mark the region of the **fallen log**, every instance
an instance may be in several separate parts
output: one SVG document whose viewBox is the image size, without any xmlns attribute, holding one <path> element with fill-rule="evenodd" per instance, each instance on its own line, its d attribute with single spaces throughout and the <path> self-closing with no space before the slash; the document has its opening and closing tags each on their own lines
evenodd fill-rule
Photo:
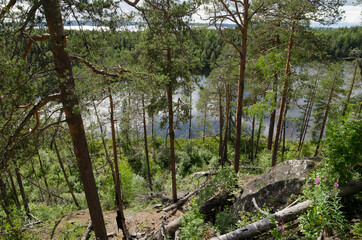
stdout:
<svg viewBox="0 0 362 240">
<path fill-rule="evenodd" d="M 257 204 L 255 199 L 253 196 L 252 201 L 253 203 L 255 208 L 262 214 L 265 216 L 268 216 L 269 214 L 261 209 L 260 208 Z"/>
<path fill-rule="evenodd" d="M 179 208 L 185 203 L 194 195 L 197 193 L 199 193 L 201 189 L 207 185 L 208 179 L 200 186 L 200 187 L 193 191 L 188 194 L 182 198 L 177 201 L 177 202 L 166 207 L 159 211 L 162 211 L 167 212 L 176 208 Z"/>
<path fill-rule="evenodd" d="M 191 179 L 195 178 L 196 177 L 200 178 L 204 176 L 207 176 L 212 175 L 212 172 L 208 171 L 204 171 L 200 172 L 197 172 L 193 173 Z"/>
<path fill-rule="evenodd" d="M 38 220 L 38 221 L 26 224 L 19 228 L 19 231 L 23 231 L 35 225 L 39 224 L 43 222 L 42 220 Z"/>
<path fill-rule="evenodd" d="M 58 219 L 53 228 L 50 236 L 50 239 L 53 239 L 55 232 L 56 229 L 62 220 L 66 215 L 63 215 L 62 217 Z"/>
<path fill-rule="evenodd" d="M 93 227 L 92 225 L 92 221 L 89 220 L 87 227 L 87 229 L 82 238 L 80 239 L 83 240 L 87 240 L 89 237 L 89 235 Z"/>
<path fill-rule="evenodd" d="M 158 240 L 160 234 L 161 236 L 163 235 L 167 236 L 168 235 L 172 235 L 180 228 L 181 224 L 181 222 L 182 216 L 174 220 L 167 225 L 166 226 L 162 225 L 159 230 L 154 233 L 150 238 L 150 240 Z"/>
<path fill-rule="evenodd" d="M 249 239 L 256 236 L 266 232 L 275 227 L 275 223 L 274 219 L 279 222 L 283 221 L 286 223 L 295 220 L 300 214 L 308 209 L 313 202 L 311 200 L 307 200 L 294 206 L 287 208 L 270 215 L 263 219 L 256 222 L 250 224 L 244 227 L 218 237 L 211 238 L 211 240 L 236 240 Z M 341 187 L 338 196 L 342 197 L 352 195 L 361 191 L 362 191 L 362 184 L 361 180 L 358 180 L 348 183 Z"/>
<path fill-rule="evenodd" d="M 218 194 L 207 201 L 200 206 L 200 213 L 205 214 L 209 213 L 210 212 L 214 209 L 220 207 L 220 206 L 229 205 L 229 201 L 227 200 L 231 197 L 230 192 L 224 192 L 225 191 L 218 193 Z"/>
</svg>

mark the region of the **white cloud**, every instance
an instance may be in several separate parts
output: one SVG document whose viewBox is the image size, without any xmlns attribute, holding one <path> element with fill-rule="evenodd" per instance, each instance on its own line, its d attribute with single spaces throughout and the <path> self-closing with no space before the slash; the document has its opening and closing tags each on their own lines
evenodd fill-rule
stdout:
<svg viewBox="0 0 362 240">
<path fill-rule="evenodd" d="M 346 5 L 341 8 L 345 11 L 344 16 L 345 18 L 340 22 L 352 24 L 356 24 L 357 25 L 361 23 L 361 17 L 362 7 L 361 5 L 355 6 Z"/>
</svg>

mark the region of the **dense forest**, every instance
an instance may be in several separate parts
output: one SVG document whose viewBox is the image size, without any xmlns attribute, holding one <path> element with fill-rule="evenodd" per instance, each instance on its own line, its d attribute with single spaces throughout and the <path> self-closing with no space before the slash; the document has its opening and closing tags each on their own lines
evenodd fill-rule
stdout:
<svg viewBox="0 0 362 240">
<path fill-rule="evenodd" d="M 362 27 L 327 28 L 341 19 L 341 8 L 346 1 L 334 0 L 323 1 L 227 0 L 179 1 L 175 0 L 73 1 L 42 0 L 26 1 L 0 1 L 0 239 L 273 239 L 362 239 L 362 157 L 362 94 Z M 205 24 L 194 23 L 194 18 L 201 10 Z M 325 24 L 325 28 L 311 28 L 311 22 Z"/>
</svg>

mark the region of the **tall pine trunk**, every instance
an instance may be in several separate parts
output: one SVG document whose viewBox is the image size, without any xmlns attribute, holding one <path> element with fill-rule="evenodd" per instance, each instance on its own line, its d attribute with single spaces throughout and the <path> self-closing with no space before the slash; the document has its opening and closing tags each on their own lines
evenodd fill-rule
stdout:
<svg viewBox="0 0 362 240">
<path fill-rule="evenodd" d="M 75 93 L 75 84 L 72 70 L 72 66 L 67 48 L 66 37 L 64 30 L 59 1 L 53 0 L 42 0 L 43 11 L 45 15 L 50 36 L 50 42 L 51 50 L 53 54 L 56 73 L 59 80 L 59 84 L 61 96 L 61 100 L 66 116 L 66 121 L 68 125 L 79 169 L 91 218 L 92 223 L 96 238 L 99 240 L 107 240 L 107 235 L 105 225 L 94 176 L 83 123 L 79 108 L 79 101 Z"/>
<path fill-rule="evenodd" d="M 346 111 L 350 100 L 354 85 L 356 77 L 357 69 L 358 65 L 358 61 L 356 60 L 354 72 L 350 88 L 347 95 L 347 99 L 342 112 L 342 116 L 345 116 Z"/>
<path fill-rule="evenodd" d="M 192 91 L 190 94 L 190 107 L 189 120 L 188 139 L 191 140 L 192 131 L 191 127 L 192 129 Z"/>
<path fill-rule="evenodd" d="M 316 94 L 316 93 L 318 86 L 316 81 L 316 83 L 312 93 L 311 97 L 307 105 L 306 114 L 305 113 L 305 118 L 303 118 L 303 121 L 301 129 L 300 137 L 298 147 L 298 151 L 301 151 L 303 147 L 305 139 L 309 125 L 310 118 L 312 114 L 313 104 L 314 106 L 314 101 Z"/>
<path fill-rule="evenodd" d="M 250 141 L 250 158 L 251 162 L 253 162 L 254 152 L 254 138 L 255 122 L 255 115 L 253 115 L 252 124 L 252 131 Z"/>
<path fill-rule="evenodd" d="M 239 171 L 240 159 L 241 144 L 242 124 L 242 120 L 243 98 L 244 91 L 245 69 L 246 62 L 247 46 L 247 33 L 249 21 L 248 10 L 249 12 L 249 5 L 248 1 L 244 1 L 244 6 L 243 23 L 244 25 L 241 31 L 241 49 L 239 63 L 239 67 L 238 90 L 237 107 L 236 118 L 236 122 L 235 145 L 235 152 L 234 165 L 234 169 L 236 173 Z"/>
<path fill-rule="evenodd" d="M 272 149 L 273 141 L 274 129 L 276 114 L 276 109 L 274 109 L 271 114 L 269 123 L 268 140 L 267 145 L 267 149 L 270 150 Z M 278 75 L 276 74 L 274 74 L 273 90 L 274 92 L 274 101 L 276 105 L 277 99 L 277 85 Z"/>
<path fill-rule="evenodd" d="M 29 207 L 28 202 L 23 185 L 23 184 L 19 168 L 16 167 L 15 169 L 16 177 L 19 187 L 21 196 L 22 196 L 23 206 L 27 216 L 29 217 L 27 218 L 31 218 L 30 210 Z"/>
<path fill-rule="evenodd" d="M 221 89 L 222 88 L 218 87 L 218 91 L 219 105 L 219 157 L 222 167 L 223 165 L 223 133 L 224 117 L 223 113 L 222 98 Z M 227 131 L 227 130 L 228 129 L 224 130 Z M 206 112 L 206 109 L 205 110 Z"/>
<path fill-rule="evenodd" d="M 60 166 L 64 177 L 66 181 L 69 191 L 70 192 L 73 199 L 74 203 L 77 207 L 77 208 L 81 208 L 80 207 L 76 198 L 74 194 L 73 190 L 71 186 L 66 172 L 64 166 L 63 162 L 58 149 L 55 138 L 54 140 L 54 146 L 58 160 Z"/>
<path fill-rule="evenodd" d="M 256 144 L 255 151 L 254 159 L 258 158 L 257 157 L 258 149 L 260 138 L 261 133 L 262 121 L 262 117 L 259 122 L 258 132 Z"/>
<path fill-rule="evenodd" d="M 48 195 L 49 200 L 52 201 L 52 199 L 48 184 L 46 176 L 46 172 L 43 166 L 43 165 L 39 152 L 38 148 L 37 150 L 36 149 L 39 162 L 41 173 L 42 174 Z"/>
<path fill-rule="evenodd" d="M 40 184 L 38 176 L 35 169 L 34 164 L 33 157 L 30 158 L 30 159 L 33 172 L 35 177 L 36 182 L 40 187 Z M 41 189 L 39 189 L 39 193 L 42 200 L 43 201 L 45 200 Z"/>
<path fill-rule="evenodd" d="M 93 101 L 93 106 L 95 113 L 98 125 L 99 125 L 101 137 L 102 143 L 106 157 L 106 160 L 110 168 L 112 174 L 112 178 L 115 186 L 116 186 L 115 173 L 115 171 L 110 157 L 109 154 L 106 143 L 104 135 L 103 126 L 102 128 L 102 123 L 101 123 L 97 108 L 95 103 Z"/>
<path fill-rule="evenodd" d="M 144 99 L 144 95 L 142 95 L 142 105 L 143 121 L 144 139 L 145 152 L 146 160 L 148 175 L 148 180 L 150 191 L 153 192 L 152 183 L 151 173 L 150 168 L 149 153 L 148 149 L 147 132 L 146 118 L 145 109 Z"/>
<path fill-rule="evenodd" d="M 175 150 L 174 146 L 175 138 L 174 126 L 174 122 L 173 101 L 173 90 L 172 79 L 169 79 L 170 82 L 166 85 L 167 91 L 168 110 L 169 114 L 169 131 L 170 141 L 169 139 L 170 147 L 170 165 L 171 169 L 172 185 L 172 194 L 173 202 L 177 202 L 177 197 L 176 176 Z M 170 73 L 171 70 L 171 49 L 167 47 L 167 68 Z"/>
<path fill-rule="evenodd" d="M 114 112 L 114 107 L 113 98 L 110 86 L 108 84 L 108 88 L 107 88 L 109 96 L 110 110 L 111 133 L 112 137 L 112 143 L 113 155 L 115 174 L 115 180 L 116 184 L 115 186 L 116 198 L 117 208 L 118 208 L 117 212 L 117 216 L 119 216 L 119 219 L 121 223 L 121 229 L 123 233 L 123 239 L 128 239 L 129 237 L 128 229 L 127 229 L 123 208 L 122 194 L 121 187 L 121 183 L 119 171 L 117 152 L 116 133 L 115 129 Z"/>
<path fill-rule="evenodd" d="M 226 118 L 225 121 L 225 130 L 223 148 L 223 152 L 222 165 L 223 167 L 225 163 L 228 159 L 228 155 L 227 157 L 228 150 L 227 145 L 229 124 L 230 112 L 231 94 L 231 87 L 228 83 L 225 88 L 226 88 L 226 92 L 225 113 Z"/>
<path fill-rule="evenodd" d="M 0 203 L 7 217 L 9 223 L 11 224 L 11 217 L 10 212 L 8 208 L 9 208 L 9 203 L 7 195 L 6 186 L 5 182 L 3 180 L 3 176 L 0 175 L 0 192 L 1 190 L 0 197 Z"/>
<path fill-rule="evenodd" d="M 286 105 L 283 119 L 283 130 L 282 145 L 283 143 L 282 148 L 282 162 L 284 159 L 285 148 L 286 132 L 286 118 L 289 104 L 290 100 L 288 100 Z"/>
<path fill-rule="evenodd" d="M 20 203 L 18 195 L 15 184 L 13 177 L 13 176 L 10 169 L 8 169 L 8 173 L 11 185 L 12 192 L 14 196 L 14 200 L 17 207 L 20 208 Z"/>
<path fill-rule="evenodd" d="M 273 148 L 271 165 L 272 167 L 276 165 L 278 148 L 279 148 L 279 140 L 281 129 L 284 110 L 284 109 L 286 102 L 287 93 L 291 72 L 291 58 L 294 42 L 295 22 L 293 19 L 292 23 L 290 36 L 288 46 L 288 51 L 286 63 L 285 73 L 285 77 L 283 83 L 283 87 L 281 99 L 279 112 L 276 131 L 275 135 Z"/>
<path fill-rule="evenodd" d="M 317 140 L 315 153 L 314 156 L 315 158 L 318 154 L 320 145 L 320 142 L 323 136 L 324 130 L 327 120 L 330 107 L 331 102 L 333 95 L 333 93 L 335 88 L 334 84 L 331 88 L 327 103 L 325 113 L 324 115 L 322 124 L 321 129 L 318 140 Z"/>
</svg>

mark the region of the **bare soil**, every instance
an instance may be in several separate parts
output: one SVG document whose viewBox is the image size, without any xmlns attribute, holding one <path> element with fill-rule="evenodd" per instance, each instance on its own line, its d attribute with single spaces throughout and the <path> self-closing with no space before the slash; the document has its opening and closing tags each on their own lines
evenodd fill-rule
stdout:
<svg viewBox="0 0 362 240">
<path fill-rule="evenodd" d="M 131 209 L 126 209 L 125 212 L 126 223 L 130 234 L 142 233 L 147 235 L 156 230 L 158 230 L 162 222 L 165 224 L 183 215 L 183 212 L 179 210 L 172 212 L 166 213 L 153 207 L 156 205 L 151 205 L 140 211 L 138 211 Z M 85 233 L 87 228 L 88 222 L 90 221 L 90 217 L 88 209 L 84 209 L 82 210 L 76 211 L 62 217 L 57 220 L 50 223 L 45 223 L 31 230 L 32 233 L 36 234 L 39 239 L 64 239 L 61 237 L 64 232 L 68 230 L 70 223 L 84 228 L 83 234 Z M 109 211 L 104 211 L 103 213 L 107 231 L 108 234 L 113 233 L 114 236 L 109 238 L 115 240 L 122 239 L 123 235 L 122 231 L 117 229 L 116 218 L 116 210 L 111 210 Z M 94 239 L 94 233 L 92 233 L 90 239 Z M 55 234 L 52 235 L 53 229 Z"/>
</svg>

